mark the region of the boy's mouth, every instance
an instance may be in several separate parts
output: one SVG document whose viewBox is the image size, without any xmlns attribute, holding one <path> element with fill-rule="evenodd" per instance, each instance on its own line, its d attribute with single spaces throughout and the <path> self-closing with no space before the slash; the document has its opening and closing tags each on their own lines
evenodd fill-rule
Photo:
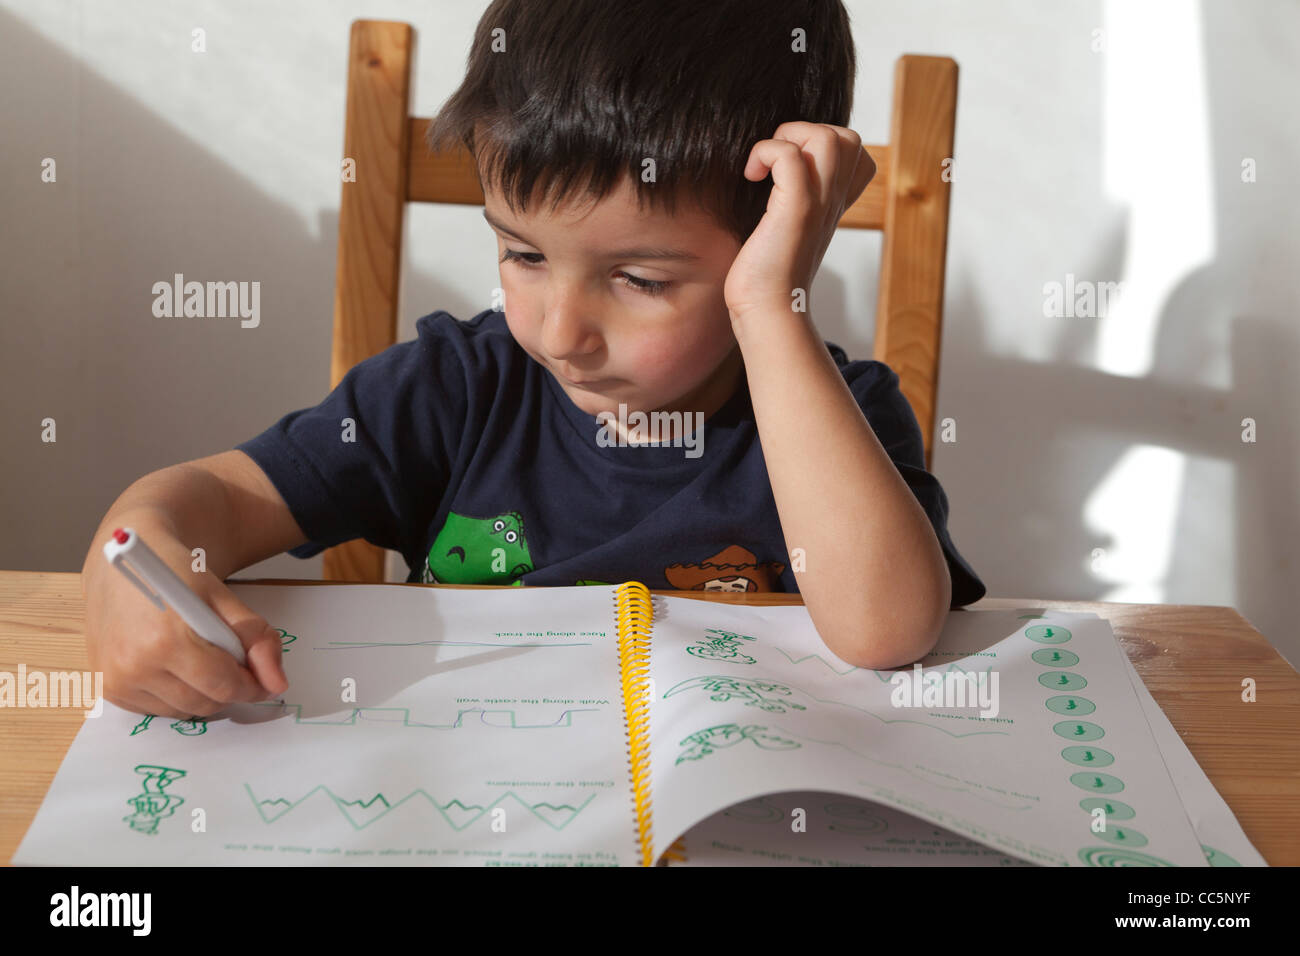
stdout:
<svg viewBox="0 0 1300 956">
<path fill-rule="evenodd" d="M 574 379 L 561 375 L 561 379 L 571 385 L 582 388 L 591 389 L 599 389 L 613 384 L 618 380 L 612 379 Z"/>
</svg>

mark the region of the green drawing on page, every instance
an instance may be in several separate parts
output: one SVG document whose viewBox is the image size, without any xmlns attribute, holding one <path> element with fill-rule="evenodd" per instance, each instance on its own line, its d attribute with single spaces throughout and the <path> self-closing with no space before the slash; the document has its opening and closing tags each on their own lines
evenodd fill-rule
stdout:
<svg viewBox="0 0 1300 956">
<path fill-rule="evenodd" d="M 294 642 L 298 639 L 296 635 L 289 634 L 284 628 L 273 627 L 280 635 L 282 653 L 288 653 L 290 649 L 288 645 Z"/>
<path fill-rule="evenodd" d="M 823 699 L 796 687 L 769 683 L 762 681 L 750 681 L 716 675 L 689 679 L 680 683 L 663 695 L 664 699 L 679 691 L 699 687 L 711 689 L 710 682 L 719 682 L 718 693 L 713 695 L 711 699 L 725 701 L 733 696 L 744 698 L 746 692 L 740 689 L 747 685 L 781 688 L 780 693 L 787 695 L 793 690 L 820 703 L 846 707 L 867 715 L 883 724 L 913 724 L 934 730 L 954 738 L 961 738 L 985 735 L 1009 736 L 1008 732 L 1001 730 L 980 730 L 963 733 L 953 732 L 933 722 L 909 717 L 885 718 L 867 708 L 832 699 Z M 762 709 L 783 713 L 785 705 L 796 710 L 806 710 L 802 705 L 777 700 L 768 702 L 773 705 Z M 751 700 L 747 706 L 762 706 Z M 750 694 L 755 697 L 762 694 Z"/>
<path fill-rule="evenodd" d="M 807 710 L 804 705 L 778 699 L 791 695 L 791 688 L 781 683 L 755 679 L 741 679 L 724 676 L 702 676 L 680 682 L 663 695 L 664 699 L 682 691 L 698 689 L 710 692 L 710 700 L 725 702 L 734 698 L 744 701 L 746 706 L 753 706 L 768 712 L 785 714 L 788 709 Z"/>
<path fill-rule="evenodd" d="M 314 787 L 297 800 L 278 798 L 258 799 L 248 783 L 244 787 L 264 823 L 271 824 L 282 818 L 320 792 L 328 799 L 355 830 L 361 830 L 417 797 L 423 797 L 453 830 L 463 831 L 510 797 L 539 821 L 556 831 L 564 830 L 597 795 L 593 792 L 579 805 L 543 803 L 529 803 L 511 790 L 504 791 L 489 804 L 466 803 L 457 798 L 441 803 L 422 788 L 417 788 L 396 801 L 391 801 L 381 792 L 376 792 L 368 799 L 344 799 L 322 784 Z"/>
<path fill-rule="evenodd" d="M 1109 847 L 1083 847 L 1078 852 L 1078 856 L 1086 865 L 1100 867 L 1167 867 L 1175 865 L 1158 857 L 1121 848 Z"/>
<path fill-rule="evenodd" d="M 136 832 L 156 835 L 159 822 L 175 813 L 176 809 L 185 802 L 181 797 L 165 793 L 166 788 L 182 777 L 186 776 L 186 771 L 162 766 L 142 764 L 134 768 L 135 772 L 144 776 L 141 793 L 125 801 L 135 808 L 135 812 L 122 818 Z"/>
<path fill-rule="evenodd" d="M 756 725 L 742 727 L 737 724 L 725 724 L 705 729 L 692 734 L 682 740 L 679 745 L 687 748 L 676 759 L 675 766 L 687 760 L 698 760 L 718 749 L 732 746 L 744 740 L 749 740 L 762 749 L 787 750 L 799 748 L 799 743 L 767 733 L 767 727 Z"/>
<path fill-rule="evenodd" d="M 524 533 L 522 516 L 517 512 L 509 512 L 482 518 L 472 517 L 449 512 L 429 551 L 422 575 L 423 583 L 484 584 L 521 584 L 520 577 L 535 569 Z"/>
<path fill-rule="evenodd" d="M 1213 867 L 1239 867 L 1243 865 L 1227 854 L 1202 843 L 1202 849 L 1208 863 Z"/>
<path fill-rule="evenodd" d="M 701 659 L 731 663 L 754 664 L 756 659 L 740 652 L 741 641 L 755 641 L 753 637 L 716 629 L 708 628 L 705 632 L 721 635 L 717 637 L 700 639 L 693 645 L 686 648 L 687 653 Z"/>
<path fill-rule="evenodd" d="M 277 702 L 255 702 L 252 706 L 281 708 L 295 711 L 294 722 L 300 725 L 329 726 L 356 726 L 362 723 L 393 725 L 431 729 L 456 729 L 467 725 L 465 714 L 478 714 L 480 725 L 505 729 L 547 729 L 573 726 L 572 714 L 583 712 L 598 712 L 599 708 L 565 708 L 554 721 L 529 724 L 518 724 L 515 710 L 510 708 L 490 709 L 479 707 L 458 709 L 456 718 L 451 723 L 424 723 L 410 719 L 410 708 L 385 707 L 353 708 L 344 717 L 334 714 L 324 718 L 301 718 L 302 705 Z M 490 721 L 488 715 L 507 715 L 502 723 Z"/>
<path fill-rule="evenodd" d="M 189 719 L 173 721 L 169 726 L 178 733 L 188 736 L 198 736 L 207 732 L 207 719 L 195 717 Z M 132 728 L 130 735 L 133 736 L 148 729 L 151 723 L 155 719 L 155 715 L 144 715 L 141 721 Z"/>
</svg>

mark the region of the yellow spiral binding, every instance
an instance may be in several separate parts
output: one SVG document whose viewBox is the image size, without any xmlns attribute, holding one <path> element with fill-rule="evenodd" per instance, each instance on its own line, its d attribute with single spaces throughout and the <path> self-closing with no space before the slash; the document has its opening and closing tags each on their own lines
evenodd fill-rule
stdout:
<svg viewBox="0 0 1300 956">
<path fill-rule="evenodd" d="M 620 676 L 624 704 L 630 771 L 638 842 L 642 866 L 652 866 L 654 862 L 651 803 L 648 678 L 651 628 L 653 624 L 653 609 L 649 590 L 641 582 L 629 581 L 616 586 L 615 594 Z"/>
</svg>

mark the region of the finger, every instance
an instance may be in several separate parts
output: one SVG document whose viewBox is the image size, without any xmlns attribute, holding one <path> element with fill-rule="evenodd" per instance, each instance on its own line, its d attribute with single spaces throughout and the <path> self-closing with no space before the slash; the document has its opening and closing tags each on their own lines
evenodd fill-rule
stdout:
<svg viewBox="0 0 1300 956">
<path fill-rule="evenodd" d="M 845 206 L 846 210 L 855 203 L 875 176 L 877 169 L 875 162 L 865 148 L 859 145 L 858 147 L 859 154 L 856 159 L 846 196 Z"/>
<path fill-rule="evenodd" d="M 760 141 L 753 146 L 745 172 L 747 178 L 761 180 L 769 170 L 774 182 L 768 208 L 807 216 L 817 208 L 814 184 L 808 163 L 798 145 L 790 141 L 770 139 Z"/>
<path fill-rule="evenodd" d="M 263 687 L 248 668 L 240 665 L 230 653 L 190 633 L 188 641 L 166 660 L 168 672 L 207 699 L 225 704 L 241 701 L 258 701 L 266 699 L 268 690 Z"/>
<path fill-rule="evenodd" d="M 288 688 L 288 681 L 283 666 L 282 638 L 279 631 L 269 626 L 263 637 L 247 646 L 248 666 L 257 679 L 261 687 L 274 696 L 282 695 Z"/>
<path fill-rule="evenodd" d="M 875 163 L 861 143 L 861 137 L 853 130 L 840 127 L 832 127 L 840 138 L 841 148 L 841 161 L 838 168 L 837 195 L 844 196 L 844 210 L 852 206 L 875 174 Z"/>
<path fill-rule="evenodd" d="M 283 669 L 280 633 L 268 625 L 265 619 L 251 611 L 223 582 L 213 580 L 209 590 L 212 607 L 235 631 L 245 649 L 247 660 L 246 671 L 268 694 L 281 694 L 287 689 L 288 681 Z"/>
<path fill-rule="evenodd" d="M 152 693 L 139 688 L 127 697 L 121 697 L 105 694 L 105 698 L 115 706 L 132 713 L 142 716 L 167 717 L 172 718 L 192 716 L 182 714 Z"/>
<path fill-rule="evenodd" d="M 808 157 L 810 169 L 811 195 L 822 209 L 833 204 L 841 184 L 843 141 L 840 127 L 799 121 L 781 124 L 773 135 L 775 139 L 792 142 Z"/>
<path fill-rule="evenodd" d="M 151 682 L 151 693 L 169 708 L 168 715 L 186 718 L 198 716 L 205 717 L 213 715 L 226 707 L 225 703 L 209 698 L 170 672 L 163 672 L 155 676 Z"/>
</svg>

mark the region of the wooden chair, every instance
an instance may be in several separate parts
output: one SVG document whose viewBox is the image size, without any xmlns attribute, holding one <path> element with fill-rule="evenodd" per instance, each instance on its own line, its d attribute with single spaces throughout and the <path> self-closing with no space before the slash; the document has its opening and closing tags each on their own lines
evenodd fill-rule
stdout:
<svg viewBox="0 0 1300 956">
<path fill-rule="evenodd" d="M 342 186 L 334 314 L 331 388 L 357 363 L 395 344 L 403 217 L 406 202 L 484 204 L 472 159 L 465 153 L 430 155 L 423 141 L 430 120 L 408 115 L 414 31 L 408 23 L 357 19 L 351 25 L 344 155 L 355 161 L 358 177 Z M 879 168 L 874 179 L 840 221 L 840 227 L 883 230 L 883 237 L 873 357 L 894 369 L 923 432 L 926 467 L 930 468 L 940 345 L 950 183 L 946 174 L 953 147 L 958 66 L 951 58 L 908 54 L 896 60 L 889 144 L 865 146 Z M 384 550 L 358 538 L 324 551 L 324 575 L 327 580 L 384 581 Z"/>
</svg>

